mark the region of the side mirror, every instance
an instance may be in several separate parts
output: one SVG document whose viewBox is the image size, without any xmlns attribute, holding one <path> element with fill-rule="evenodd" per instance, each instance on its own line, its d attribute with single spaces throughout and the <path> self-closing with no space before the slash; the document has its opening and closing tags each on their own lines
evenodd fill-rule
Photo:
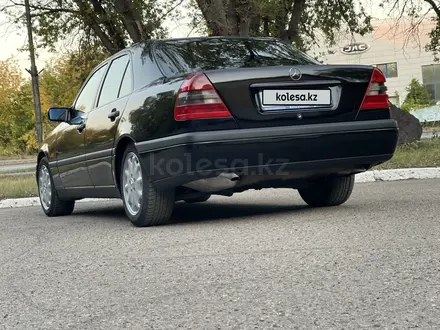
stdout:
<svg viewBox="0 0 440 330">
<path fill-rule="evenodd" d="M 61 122 L 67 122 L 69 118 L 69 109 L 67 108 L 49 108 L 48 113 L 48 118 L 50 121 Z"/>
</svg>

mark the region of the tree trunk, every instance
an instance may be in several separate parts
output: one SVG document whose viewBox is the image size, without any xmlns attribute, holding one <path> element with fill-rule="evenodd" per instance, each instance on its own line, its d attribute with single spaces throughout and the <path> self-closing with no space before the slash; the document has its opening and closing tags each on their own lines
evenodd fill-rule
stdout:
<svg viewBox="0 0 440 330">
<path fill-rule="evenodd" d="M 305 7 L 305 1 L 307 0 L 294 0 L 292 7 L 292 13 L 291 18 L 288 25 L 288 29 L 282 33 L 282 38 L 291 42 L 298 37 L 299 31 L 299 26 L 301 19 L 302 14 Z"/>
<path fill-rule="evenodd" d="M 235 0 L 227 0 L 226 13 L 226 18 L 227 22 L 226 23 L 227 26 L 225 30 L 224 35 L 229 35 L 236 36 L 241 35 L 241 31 L 240 27 L 241 23 L 240 20 L 243 19 L 243 30 L 245 34 L 249 32 L 244 30 L 246 29 L 246 25 L 244 21 L 244 17 L 240 18 L 237 11 L 241 9 L 237 7 Z M 247 24 L 247 29 L 249 28 Z"/>
<path fill-rule="evenodd" d="M 95 34 L 101 41 L 103 45 L 109 53 L 113 54 L 119 51 L 121 49 L 113 41 L 105 32 L 101 27 L 99 23 L 95 14 L 89 10 L 89 6 L 81 0 L 75 0 L 76 3 L 84 16 L 84 22 Z"/>
<path fill-rule="evenodd" d="M 258 36 L 260 31 L 261 20 L 261 16 L 262 15 L 258 14 L 254 16 L 253 16 L 250 23 L 249 32 L 251 34 L 254 36 Z"/>
<path fill-rule="evenodd" d="M 241 23 L 240 21 L 239 32 L 239 36 L 244 37 L 249 37 L 249 23 L 246 21 L 242 21 Z"/>
<path fill-rule="evenodd" d="M 217 36 L 241 36 L 245 37 L 249 36 L 250 27 L 252 18 L 254 16 L 251 9 L 253 0 L 196 0 L 198 6 L 202 13 L 208 27 L 212 35 Z M 258 31 L 259 26 L 257 28 Z"/>
<path fill-rule="evenodd" d="M 107 35 L 113 40 L 113 44 L 114 44 L 120 49 L 122 49 L 126 47 L 125 41 L 123 36 L 111 20 L 106 11 L 102 6 L 100 1 L 98 0 L 91 0 L 91 1 L 94 11 L 100 19 L 100 20 L 106 29 L 107 31 Z"/>
<path fill-rule="evenodd" d="M 284 39 L 285 31 L 285 26 L 287 19 L 287 12 L 286 1 L 284 0 L 280 0 L 280 9 L 279 13 L 277 13 L 275 20 L 275 27 L 278 32 L 278 36 L 283 39 Z"/>
<path fill-rule="evenodd" d="M 269 19 L 266 15 L 264 18 L 263 16 L 263 35 L 267 37 L 269 37 L 270 34 L 269 29 Z"/>
<path fill-rule="evenodd" d="M 145 29 L 142 23 L 141 18 L 137 11 L 134 8 L 132 0 L 113 0 L 113 4 L 122 17 L 122 21 L 129 35 L 133 42 L 139 42 L 150 37 L 145 33 Z"/>
<path fill-rule="evenodd" d="M 216 36 L 225 35 L 225 31 L 227 27 L 226 11 L 222 0 L 196 0 L 197 4 L 203 15 L 209 29 L 212 35 Z"/>
</svg>

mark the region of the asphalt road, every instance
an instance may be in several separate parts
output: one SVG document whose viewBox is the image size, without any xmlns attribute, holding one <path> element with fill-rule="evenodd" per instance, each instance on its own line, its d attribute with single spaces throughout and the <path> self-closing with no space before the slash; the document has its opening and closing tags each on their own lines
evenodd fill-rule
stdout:
<svg viewBox="0 0 440 330">
<path fill-rule="evenodd" d="M 311 209 L 305 206 L 295 191 L 285 190 L 242 193 L 232 198 L 220 197 L 198 205 L 178 204 L 172 225 L 152 228 L 135 228 L 126 220 L 120 202 L 107 202 L 100 204 L 79 204 L 73 216 L 61 218 L 46 218 L 39 207 L 0 210 L 0 329 L 7 329 L 240 329 L 409 329 L 415 327 L 422 329 L 440 329 L 440 181 L 428 181 L 358 184 L 351 199 L 341 207 L 322 209 Z"/>
</svg>

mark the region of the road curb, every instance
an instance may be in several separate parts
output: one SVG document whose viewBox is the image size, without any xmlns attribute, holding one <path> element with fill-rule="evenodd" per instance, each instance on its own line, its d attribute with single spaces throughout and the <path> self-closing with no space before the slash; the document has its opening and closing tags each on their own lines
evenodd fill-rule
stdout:
<svg viewBox="0 0 440 330">
<path fill-rule="evenodd" d="M 26 198 L 8 199 L 0 200 L 0 209 L 11 208 L 27 207 L 34 206 L 39 206 L 40 202 L 38 197 L 28 197 L 30 198 Z M 104 199 L 88 198 L 90 199 L 86 199 L 78 200 L 77 203 L 98 202 L 116 200 L 114 199 L 110 199 L 106 198 Z M 120 199 L 115 199 L 118 200 Z"/>
<path fill-rule="evenodd" d="M 356 175 L 355 182 L 358 183 L 368 183 L 382 181 L 418 180 L 423 179 L 440 179 L 440 167 L 435 168 L 415 168 L 401 169 L 379 170 L 375 170 L 366 172 Z M 31 197 L 29 198 L 8 199 L 0 200 L 0 209 L 25 207 L 41 205 L 38 197 Z M 115 199 L 99 199 L 91 198 L 77 201 L 79 203 L 110 201 Z"/>
<path fill-rule="evenodd" d="M 379 170 L 375 170 L 366 172 L 356 175 L 355 181 L 359 183 L 365 183 L 381 181 L 397 181 L 401 180 L 422 179 L 440 179 L 440 166 L 435 168 L 415 168 L 401 169 Z"/>
</svg>

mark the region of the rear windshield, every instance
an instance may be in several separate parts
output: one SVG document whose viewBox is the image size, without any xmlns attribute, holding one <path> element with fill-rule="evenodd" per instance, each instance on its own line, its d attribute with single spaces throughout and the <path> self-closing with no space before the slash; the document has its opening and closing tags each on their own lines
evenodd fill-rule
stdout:
<svg viewBox="0 0 440 330">
<path fill-rule="evenodd" d="M 156 53 L 159 63 L 167 76 L 171 76 L 179 74 L 203 70 L 258 67 L 273 66 L 319 64 L 315 59 L 295 49 L 291 46 L 281 41 L 270 39 L 265 40 L 257 39 L 230 39 L 214 38 L 210 39 L 179 40 L 162 42 L 158 45 Z"/>
</svg>

